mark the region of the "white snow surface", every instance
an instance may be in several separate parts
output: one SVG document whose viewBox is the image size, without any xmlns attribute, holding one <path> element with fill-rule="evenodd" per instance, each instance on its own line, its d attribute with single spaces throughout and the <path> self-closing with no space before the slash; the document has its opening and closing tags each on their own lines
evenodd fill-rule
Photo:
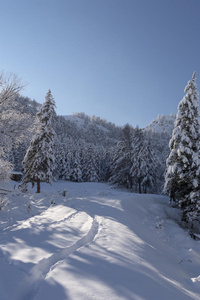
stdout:
<svg viewBox="0 0 200 300">
<path fill-rule="evenodd" d="M 154 119 L 150 124 L 145 127 L 146 130 L 152 130 L 157 133 L 162 134 L 160 133 L 166 134 L 170 136 L 171 136 L 173 128 L 174 128 L 175 116 L 175 115 L 166 116 L 164 115 L 158 115 L 157 119 Z"/>
<path fill-rule="evenodd" d="M 124 299 L 151 300 L 170 300 L 200 299 L 200 241 L 192 240 L 187 231 L 177 224 L 180 212 L 168 205 L 168 197 L 156 195 L 141 195 L 115 189 L 107 184 L 95 183 L 76 183 L 60 181 L 51 185 L 42 183 L 41 188 L 41 194 L 35 194 L 35 188 L 29 187 L 28 192 L 24 194 L 13 188 L 15 183 L 10 181 L 4 188 L 11 191 L 6 195 L 0 195 L 4 201 L 4 205 L 0 212 L 0 300 L 68 300 L 86 300 L 99 299 L 120 300 Z M 62 196 L 62 190 L 66 190 L 66 197 Z"/>
<path fill-rule="evenodd" d="M 76 124 L 77 127 L 82 129 L 86 131 L 87 131 L 89 126 L 94 123 L 93 122 L 92 120 L 88 120 L 88 124 L 85 124 L 85 120 L 83 118 L 73 115 L 64 115 L 63 117 L 67 120 L 75 124 Z M 95 123 L 96 127 L 101 130 L 106 132 L 109 130 L 104 127 L 100 125 Z"/>
</svg>

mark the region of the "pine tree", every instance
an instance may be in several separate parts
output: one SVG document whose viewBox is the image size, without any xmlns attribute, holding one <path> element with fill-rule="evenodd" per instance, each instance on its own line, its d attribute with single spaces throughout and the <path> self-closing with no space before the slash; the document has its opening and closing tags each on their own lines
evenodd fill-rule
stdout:
<svg viewBox="0 0 200 300">
<path fill-rule="evenodd" d="M 127 153 L 125 151 L 125 145 L 122 149 L 121 144 L 122 146 L 126 144 L 125 143 L 121 141 L 115 149 L 113 160 L 111 164 L 111 175 L 109 179 L 109 182 L 114 184 L 125 185 L 126 187 L 127 183 L 127 176 L 129 172 L 129 166 L 127 166 L 126 161 L 126 157 Z"/>
<path fill-rule="evenodd" d="M 133 137 L 132 142 L 132 152 L 131 150 L 132 158 L 132 166 L 130 170 L 131 175 L 135 184 L 135 189 L 136 193 L 139 189 L 139 193 L 142 193 L 142 189 L 143 187 L 143 192 L 147 193 L 147 187 L 151 188 L 151 190 L 156 191 L 156 184 L 157 174 L 156 176 L 157 170 L 158 160 L 156 157 L 151 138 L 150 132 L 146 132 L 136 127 Z"/>
<path fill-rule="evenodd" d="M 135 192 L 137 192 L 142 193 L 142 181 L 143 177 L 142 166 L 142 158 L 141 153 L 143 148 L 144 140 L 144 135 L 142 130 L 138 128 L 136 128 L 134 134 L 133 133 L 132 146 L 132 153 L 131 151 L 132 156 L 131 161 L 132 159 L 132 165 L 130 171 L 130 173 L 132 177 L 135 184 Z"/>
<path fill-rule="evenodd" d="M 192 75 L 192 80 L 189 81 L 185 89 L 186 94 L 179 104 L 174 128 L 169 145 L 170 149 L 170 153 L 166 163 L 167 163 L 167 168 L 165 178 L 165 182 L 164 191 L 170 195 L 171 200 L 174 200 L 176 205 L 180 206 L 183 211 L 183 216 L 182 220 L 187 222 L 191 221 L 192 224 L 199 214 L 199 201 L 200 197 L 199 186 L 200 164 L 199 153 L 200 149 L 199 144 L 199 97 L 196 82 L 196 72 Z"/>
<path fill-rule="evenodd" d="M 65 153 L 64 148 L 62 142 L 61 144 L 57 138 L 55 140 L 55 159 L 53 175 L 53 180 L 55 180 L 55 181 L 59 179 L 65 179 Z"/>
<path fill-rule="evenodd" d="M 90 146 L 87 151 L 86 155 L 85 156 L 85 160 L 83 168 L 83 177 L 84 181 L 91 182 L 97 182 L 99 181 L 98 170 L 99 163 L 98 162 L 97 155 L 93 146 Z"/>
<path fill-rule="evenodd" d="M 23 182 L 25 184 L 28 182 L 35 180 L 37 183 L 37 192 L 40 193 L 40 181 L 51 183 L 52 178 L 52 174 L 54 167 L 55 158 L 54 149 L 54 142 L 55 134 L 53 126 L 54 119 L 56 115 L 55 110 L 55 102 L 51 94 L 50 89 L 45 97 L 45 101 L 37 115 L 37 122 L 38 129 L 36 134 L 32 140 L 23 161 L 24 171 L 25 174 Z"/>
<path fill-rule="evenodd" d="M 132 181 L 132 177 L 130 172 L 131 166 L 131 145 L 132 141 L 133 129 L 129 124 L 126 124 L 123 129 L 122 132 L 121 141 L 117 142 L 117 146 L 115 149 L 114 155 L 111 168 L 111 175 L 109 179 L 110 183 L 115 183 L 126 186 L 127 188 L 131 189 L 132 187 L 133 182 Z"/>
<path fill-rule="evenodd" d="M 156 156 L 152 145 L 151 140 L 146 134 L 145 137 L 143 147 L 141 154 L 142 162 L 141 167 L 143 175 L 142 182 L 143 190 L 146 194 L 147 192 L 147 188 L 151 188 L 152 191 L 157 191 L 156 185 L 157 179 L 157 166 L 158 164 Z"/>
<path fill-rule="evenodd" d="M 80 166 L 80 164 L 77 158 L 74 162 L 72 171 L 71 176 L 72 177 L 70 177 L 72 181 L 77 182 L 81 182 L 82 180 L 82 172 Z"/>
</svg>

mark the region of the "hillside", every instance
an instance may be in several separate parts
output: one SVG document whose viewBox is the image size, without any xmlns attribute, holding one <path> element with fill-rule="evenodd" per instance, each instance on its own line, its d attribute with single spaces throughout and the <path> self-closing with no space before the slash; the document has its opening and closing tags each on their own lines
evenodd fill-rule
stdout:
<svg viewBox="0 0 200 300">
<path fill-rule="evenodd" d="M 170 136 L 171 136 L 173 128 L 174 128 L 174 124 L 176 116 L 172 114 L 170 116 L 160 115 L 158 115 L 157 119 L 154 119 L 150 124 L 145 127 L 146 130 L 152 130 L 157 133 L 162 134 L 166 134 Z"/>
<path fill-rule="evenodd" d="M 100 299 L 127 300 L 153 300 L 157 299 L 170 300 L 186 300 L 193 299 L 198 300 L 200 295 L 199 281 L 200 259 L 200 244 L 192 239 L 187 232 L 180 228 L 176 221 L 179 217 L 179 211 L 168 206 L 168 200 L 165 196 L 151 195 L 141 195 L 115 190 L 107 184 L 93 183 L 72 183 L 64 181 L 60 181 L 51 185 L 42 184 L 42 194 L 35 194 L 35 190 L 30 187 L 28 193 L 24 194 L 12 189 L 12 183 L 5 187 L 13 191 L 4 198 L 4 205 L 0 212 L 0 229 L 0 266 L 1 270 L 0 277 L 1 300 L 41 300 L 45 299 L 74 300 L 78 299 L 89 300 Z M 63 189 L 67 189 L 67 196 L 63 198 L 62 193 Z"/>
<path fill-rule="evenodd" d="M 76 114 L 63 116 L 66 121 L 67 124 L 70 124 L 74 126 L 84 140 L 89 143 L 98 144 L 98 143 L 102 145 L 103 146 L 114 146 L 119 139 L 122 134 L 122 127 L 118 126 L 113 123 L 107 121 L 107 120 L 94 116 L 90 117 L 84 113 L 74 113 Z"/>
<path fill-rule="evenodd" d="M 67 116 L 56 116 L 52 125 L 55 132 L 54 144 L 54 153 L 55 161 L 53 173 L 53 180 L 66 179 L 66 180 L 92 182 L 92 181 L 105 182 L 109 181 L 114 184 L 123 185 L 130 189 L 137 190 L 138 179 L 143 183 L 143 190 L 151 192 L 161 192 L 163 184 L 163 175 L 166 167 L 165 163 L 169 152 L 168 144 L 170 139 L 175 116 L 160 116 L 149 124 L 146 128 L 139 130 L 128 124 L 122 127 L 95 116 L 90 117 L 81 112 L 76 114 Z M 5 131 L 0 145 L 6 154 L 5 159 L 13 164 L 13 171 L 23 172 L 22 162 L 32 139 L 37 131 L 37 123 L 35 119 L 36 114 L 41 106 L 36 102 L 18 95 L 15 100 L 11 103 L 10 107 L 3 107 L 0 127 Z M 140 159 L 144 160 L 140 166 L 141 179 L 134 175 L 134 170 L 138 167 L 133 165 L 133 161 L 136 165 L 139 157 L 136 153 L 140 153 Z M 151 177 L 146 184 L 143 180 L 149 176 Z M 150 167 L 150 161 L 147 160 L 154 160 L 154 164 Z M 141 136 L 137 142 L 137 134 Z M 138 145 L 141 149 L 137 149 Z"/>
</svg>

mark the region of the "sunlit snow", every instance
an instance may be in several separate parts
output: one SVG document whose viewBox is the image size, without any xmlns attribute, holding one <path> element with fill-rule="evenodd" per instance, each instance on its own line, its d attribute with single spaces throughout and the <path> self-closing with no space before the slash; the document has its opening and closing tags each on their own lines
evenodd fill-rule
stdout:
<svg viewBox="0 0 200 300">
<path fill-rule="evenodd" d="M 63 300 L 122 299 L 153 300 L 160 299 L 173 300 L 200 299 L 200 241 L 192 240 L 188 232 L 179 226 L 176 221 L 180 219 L 179 211 L 169 206 L 167 197 L 156 195 L 142 195 L 114 189 L 107 184 L 95 183 L 76 183 L 61 181 L 51 185 L 42 184 L 42 194 L 37 194 L 30 186 L 27 193 L 23 194 L 16 189 L 12 190 L 12 181 L 7 187 L 12 191 L 5 196 L 4 206 L 0 212 L 0 225 L 1 229 L 0 238 L 0 300 Z M 62 196 L 62 191 L 66 189 L 66 197 Z"/>
</svg>

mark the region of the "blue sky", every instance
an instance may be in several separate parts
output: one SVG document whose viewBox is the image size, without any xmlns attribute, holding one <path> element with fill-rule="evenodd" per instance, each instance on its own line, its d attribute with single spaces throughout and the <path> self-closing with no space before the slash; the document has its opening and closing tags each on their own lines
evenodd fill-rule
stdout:
<svg viewBox="0 0 200 300">
<path fill-rule="evenodd" d="M 184 95 L 184 89 L 193 72 L 197 70 L 197 83 L 200 92 L 200 0 L 39 0 L 0 0 L 0 26 L 1 30 L 0 61 L 0 70 L 16 73 L 24 82 L 28 84 L 22 94 L 42 103 L 50 87 L 57 106 L 57 114 L 66 115 L 82 111 L 89 115 L 99 116 L 119 125 L 129 123 L 134 126 L 144 127 L 160 114 L 176 113 L 178 104 Z"/>
</svg>

